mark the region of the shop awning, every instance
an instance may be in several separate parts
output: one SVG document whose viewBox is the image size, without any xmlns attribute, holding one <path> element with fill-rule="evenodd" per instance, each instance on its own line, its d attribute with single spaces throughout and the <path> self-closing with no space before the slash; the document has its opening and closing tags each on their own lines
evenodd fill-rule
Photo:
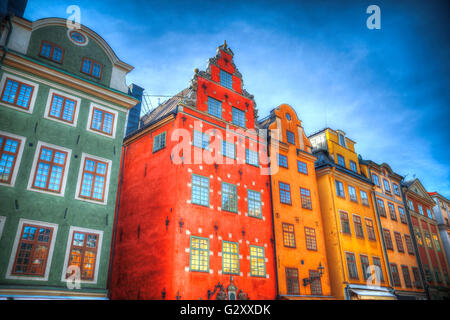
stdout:
<svg viewBox="0 0 450 320">
<path fill-rule="evenodd" d="M 381 290 L 372 290 L 354 289 L 350 289 L 351 292 L 355 295 L 356 295 L 357 299 L 364 300 L 397 300 L 396 296 L 393 294 L 387 291 Z"/>
</svg>

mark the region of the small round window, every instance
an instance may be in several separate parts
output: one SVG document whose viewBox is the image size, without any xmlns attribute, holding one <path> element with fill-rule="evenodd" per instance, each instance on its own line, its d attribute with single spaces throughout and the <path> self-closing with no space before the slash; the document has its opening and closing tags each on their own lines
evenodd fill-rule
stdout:
<svg viewBox="0 0 450 320">
<path fill-rule="evenodd" d="M 84 45 L 87 43 L 87 39 L 84 35 L 77 31 L 70 31 L 69 36 L 72 41 L 76 44 L 80 45 Z"/>
<path fill-rule="evenodd" d="M 291 118 L 290 114 L 286 113 L 286 118 L 289 120 L 291 120 Z"/>
</svg>

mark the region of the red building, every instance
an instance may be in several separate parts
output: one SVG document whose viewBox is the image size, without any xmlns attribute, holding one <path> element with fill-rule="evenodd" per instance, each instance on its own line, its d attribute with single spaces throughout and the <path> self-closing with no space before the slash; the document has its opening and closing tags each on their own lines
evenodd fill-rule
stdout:
<svg viewBox="0 0 450 320">
<path fill-rule="evenodd" d="M 448 299 L 450 295 L 449 268 L 445 257 L 444 248 L 438 229 L 437 221 L 433 213 L 434 201 L 417 178 L 404 183 L 403 187 L 406 198 L 408 212 L 410 216 L 415 240 L 415 244 L 419 253 L 418 261 L 422 271 L 426 284 L 426 290 L 431 300 L 444 299 Z"/>
<path fill-rule="evenodd" d="M 142 118 L 141 128 L 125 138 L 117 215 L 114 254 L 112 261 L 110 291 L 112 299 L 239 299 L 274 299 L 276 295 L 276 281 L 269 176 L 264 174 L 267 148 L 264 139 L 258 139 L 255 130 L 256 107 L 252 96 L 243 89 L 242 77 L 233 62 L 233 53 L 225 43 L 217 49 L 217 55 L 210 59 L 206 71 L 196 71 L 190 86 Z"/>
</svg>

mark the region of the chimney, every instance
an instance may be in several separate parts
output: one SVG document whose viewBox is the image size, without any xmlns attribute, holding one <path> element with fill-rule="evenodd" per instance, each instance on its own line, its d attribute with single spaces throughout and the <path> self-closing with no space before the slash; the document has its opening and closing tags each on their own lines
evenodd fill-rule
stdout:
<svg viewBox="0 0 450 320">
<path fill-rule="evenodd" d="M 125 135 L 126 136 L 133 132 L 139 128 L 139 123 L 141 111 L 143 94 L 144 89 L 140 87 L 135 84 L 131 84 L 128 88 L 128 94 L 135 98 L 139 100 L 140 102 L 138 103 L 129 111 Z"/>
</svg>

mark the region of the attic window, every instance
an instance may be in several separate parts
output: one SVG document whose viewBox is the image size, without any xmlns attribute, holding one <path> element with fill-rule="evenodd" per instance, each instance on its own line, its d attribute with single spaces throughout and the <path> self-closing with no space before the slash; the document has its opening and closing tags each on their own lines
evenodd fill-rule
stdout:
<svg viewBox="0 0 450 320">
<path fill-rule="evenodd" d="M 291 120 L 291 117 L 289 113 L 286 113 L 286 118 L 287 120 Z"/>
<path fill-rule="evenodd" d="M 229 89 L 232 89 L 232 75 L 229 73 L 223 70 L 221 70 L 220 73 L 220 84 L 225 87 Z"/>
<path fill-rule="evenodd" d="M 75 44 L 81 46 L 85 46 L 88 42 L 88 38 L 80 32 L 78 31 L 72 30 L 70 31 L 69 29 L 68 35 L 69 39 Z"/>
<path fill-rule="evenodd" d="M 345 138 L 344 135 L 340 134 L 339 135 L 339 143 L 340 145 L 345 147 L 346 146 L 345 142 Z"/>
</svg>

